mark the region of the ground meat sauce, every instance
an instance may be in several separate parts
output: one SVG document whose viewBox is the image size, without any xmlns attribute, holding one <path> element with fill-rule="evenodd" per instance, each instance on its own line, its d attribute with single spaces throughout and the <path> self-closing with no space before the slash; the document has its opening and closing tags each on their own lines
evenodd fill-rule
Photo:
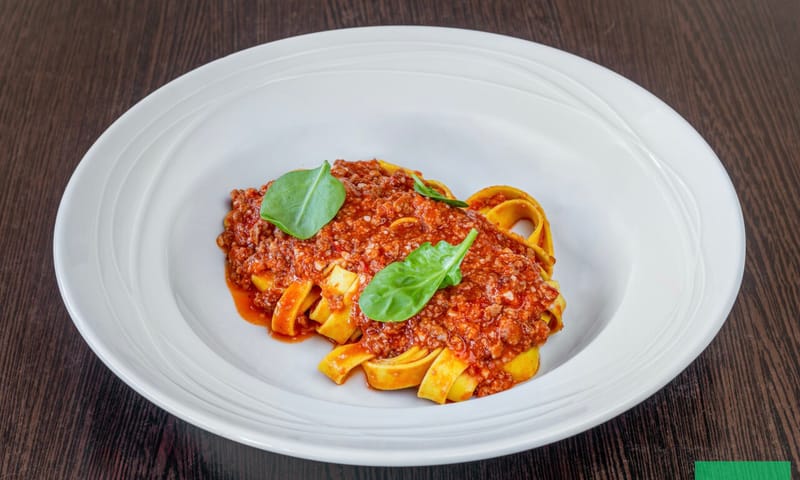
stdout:
<svg viewBox="0 0 800 480">
<path fill-rule="evenodd" d="M 483 379 L 474 393 L 479 397 L 510 388 L 514 381 L 501 367 L 520 353 L 545 341 L 549 333 L 548 325 L 539 318 L 559 293 L 543 281 L 533 249 L 493 225 L 476 211 L 453 207 L 418 194 L 413 189 L 413 179 L 402 171 L 387 174 L 376 161 L 350 162 L 337 160 L 330 173 L 341 180 L 346 190 L 346 201 L 334 219 L 308 240 L 298 240 L 260 218 L 261 200 L 270 183 L 258 189 L 233 190 L 232 207 L 225 220 L 225 230 L 216 241 L 227 254 L 229 282 L 250 293 L 251 307 L 270 316 L 284 288 L 294 282 L 308 279 L 318 285 L 323 279 L 328 265 L 333 262 L 361 276 L 360 292 L 375 274 L 391 262 L 400 261 L 424 242 L 436 243 L 443 240 L 455 245 L 461 242 L 473 227 L 480 231 L 461 265 L 462 281 L 459 285 L 439 290 L 418 314 L 404 322 L 386 323 L 369 320 L 359 309 L 356 295 L 352 312 L 362 331 L 361 344 L 380 358 L 392 357 L 415 345 L 428 348 L 447 347 L 470 364 L 468 372 Z M 251 284 L 250 276 L 265 272 L 275 275 L 274 287 L 261 293 Z M 297 323 L 310 329 L 313 322 L 302 316 Z M 392 223 L 404 216 L 417 220 L 411 221 Z M 335 310 L 337 299 L 328 299 Z"/>
</svg>

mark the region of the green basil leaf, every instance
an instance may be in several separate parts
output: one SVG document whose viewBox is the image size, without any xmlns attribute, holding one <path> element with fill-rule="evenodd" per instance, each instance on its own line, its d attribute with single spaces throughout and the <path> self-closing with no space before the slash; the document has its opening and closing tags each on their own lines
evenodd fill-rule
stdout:
<svg viewBox="0 0 800 480">
<path fill-rule="evenodd" d="M 406 320 L 420 312 L 439 289 L 459 284 L 462 278 L 460 267 L 462 261 L 479 232 L 473 228 L 461 243 L 454 246 L 442 240 L 433 247 L 428 241 L 409 254 L 404 261 L 391 263 L 377 273 L 361 293 L 359 300 L 359 306 L 366 316 L 371 319 L 384 322 L 398 322 Z"/>
<path fill-rule="evenodd" d="M 310 170 L 300 170 L 288 172 L 274 181 L 268 189 L 263 198 L 260 212 L 261 218 L 273 224 L 288 234 L 300 239 L 307 239 L 313 236 L 335 216 L 344 202 L 346 193 L 343 183 L 330 174 L 331 165 L 326 160 L 320 167 Z"/>
<path fill-rule="evenodd" d="M 467 203 L 463 201 L 446 197 L 433 188 L 425 184 L 418 176 L 413 173 L 410 174 L 414 180 L 414 190 L 422 195 L 438 201 L 440 201 L 455 207 L 468 207 Z"/>
</svg>

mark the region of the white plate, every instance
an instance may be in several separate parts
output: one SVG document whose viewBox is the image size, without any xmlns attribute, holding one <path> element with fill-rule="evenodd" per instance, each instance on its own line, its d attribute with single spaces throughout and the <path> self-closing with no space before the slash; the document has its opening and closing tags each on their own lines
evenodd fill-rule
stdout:
<svg viewBox="0 0 800 480">
<path fill-rule="evenodd" d="M 590 428 L 630 408 L 669 382 L 709 344 L 731 309 L 743 274 L 744 230 L 738 199 L 720 162 L 696 132 L 671 109 L 638 86 L 601 67 L 560 51 L 517 39 L 471 31 L 420 27 L 380 27 L 319 33 L 266 44 L 215 61 L 167 84 L 128 111 L 101 136 L 79 165 L 64 194 L 55 226 L 54 255 L 60 291 L 77 328 L 97 355 L 126 383 L 157 405 L 193 424 L 239 442 L 290 455 L 333 462 L 376 465 L 414 465 L 458 462 L 500 455 L 546 444 Z M 555 271 L 568 303 L 564 328 L 542 348 L 542 369 L 535 379 L 496 395 L 441 407 L 416 398 L 413 392 L 374 392 L 357 377 L 338 387 L 316 371 L 316 364 L 331 347 L 317 338 L 298 344 L 280 343 L 238 317 L 224 282 L 223 254 L 215 245 L 231 189 L 259 185 L 290 169 L 316 166 L 324 159 L 366 159 L 376 157 L 412 167 L 449 184 L 460 198 L 488 184 L 511 184 L 539 198 L 551 219 L 558 261 Z"/>
</svg>

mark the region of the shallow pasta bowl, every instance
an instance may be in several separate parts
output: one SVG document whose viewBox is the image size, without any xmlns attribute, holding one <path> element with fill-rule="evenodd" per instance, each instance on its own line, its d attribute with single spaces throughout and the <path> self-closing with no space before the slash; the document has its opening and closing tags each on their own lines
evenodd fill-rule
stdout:
<svg viewBox="0 0 800 480">
<path fill-rule="evenodd" d="M 640 87 L 599 66 L 557 50 L 518 39 L 471 31 L 422 27 L 377 27 L 317 33 L 263 45 L 217 60 L 165 85 L 129 110 L 104 133 L 81 161 L 64 194 L 55 226 L 54 253 L 58 284 L 73 321 L 94 352 L 122 379 L 149 400 L 189 422 L 236 441 L 279 453 L 332 462 L 375 465 L 417 465 L 467 461 L 533 448 L 586 430 L 632 407 L 668 383 L 706 347 L 727 318 L 743 274 L 744 234 L 740 205 L 725 170 L 705 142 L 678 114 Z M 495 395 L 440 407 L 416 398 L 413 391 L 376 392 L 357 378 L 337 387 L 315 369 L 331 345 L 318 338 L 295 344 L 280 343 L 238 316 L 224 281 L 224 254 L 215 245 L 231 189 L 260 185 L 290 169 L 315 167 L 323 160 L 377 158 L 419 170 L 447 184 L 460 199 L 491 184 L 508 184 L 532 193 L 543 205 L 552 224 L 557 260 L 554 273 L 568 302 L 563 328 L 541 349 L 542 367 L 534 379 Z"/>
</svg>

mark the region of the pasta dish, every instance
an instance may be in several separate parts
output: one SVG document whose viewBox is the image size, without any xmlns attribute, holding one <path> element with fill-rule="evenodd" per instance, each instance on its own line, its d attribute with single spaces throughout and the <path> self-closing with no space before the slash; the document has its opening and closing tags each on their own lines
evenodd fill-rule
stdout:
<svg viewBox="0 0 800 480">
<path fill-rule="evenodd" d="M 317 169 L 291 172 L 258 188 L 236 189 L 231 194 L 231 209 L 223 220 L 224 230 L 217 238 L 217 245 L 225 252 L 227 281 L 240 313 L 251 322 L 265 325 L 274 337 L 292 341 L 319 334 L 333 342 L 332 351 L 320 361 L 319 371 L 341 385 L 359 368 L 371 387 L 380 390 L 417 388 L 417 396 L 441 403 L 498 393 L 532 377 L 539 368 L 539 348 L 550 335 L 560 330 L 565 302 L 552 275 L 555 261 L 549 223 L 539 203 L 527 193 L 507 185 L 484 188 L 462 202 L 442 183 L 424 178 L 420 173 L 378 160 L 353 162 L 338 160 Z M 524 237 L 511 229 L 520 222 L 527 223 L 530 231 Z"/>
</svg>

